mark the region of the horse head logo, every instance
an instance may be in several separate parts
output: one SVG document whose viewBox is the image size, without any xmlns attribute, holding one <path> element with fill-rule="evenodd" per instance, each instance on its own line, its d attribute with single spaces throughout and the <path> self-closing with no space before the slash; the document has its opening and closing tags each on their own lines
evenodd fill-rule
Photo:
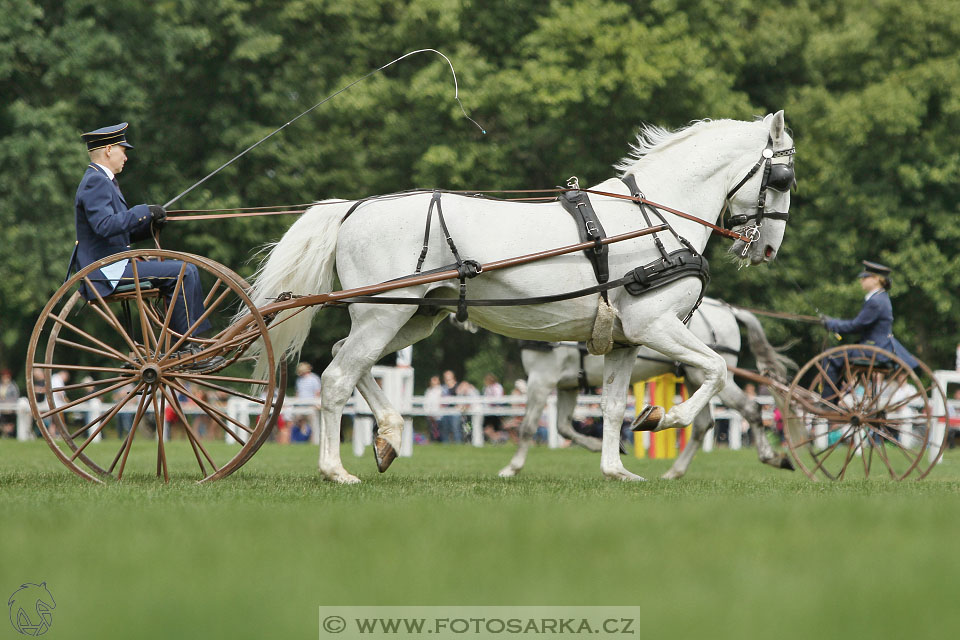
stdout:
<svg viewBox="0 0 960 640">
<path fill-rule="evenodd" d="M 22 634 L 32 636 L 44 635 L 49 629 L 52 622 L 52 611 L 56 606 L 55 600 L 44 582 L 40 584 L 28 583 L 22 584 L 19 589 L 12 594 L 8 601 L 10 620 L 13 627 Z"/>
</svg>

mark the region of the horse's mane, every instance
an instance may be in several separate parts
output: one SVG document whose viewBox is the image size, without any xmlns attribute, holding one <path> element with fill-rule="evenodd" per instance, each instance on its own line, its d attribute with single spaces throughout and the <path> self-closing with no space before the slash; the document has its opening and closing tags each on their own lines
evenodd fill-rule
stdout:
<svg viewBox="0 0 960 640">
<path fill-rule="evenodd" d="M 643 124 L 637 135 L 637 141 L 630 145 L 630 153 L 613 166 L 622 176 L 632 172 L 643 159 L 656 152 L 683 141 L 707 127 L 714 127 L 735 122 L 727 119 L 719 120 L 704 119 L 694 121 L 684 127 L 674 130 L 670 130 L 656 125 L 648 124 Z"/>
</svg>

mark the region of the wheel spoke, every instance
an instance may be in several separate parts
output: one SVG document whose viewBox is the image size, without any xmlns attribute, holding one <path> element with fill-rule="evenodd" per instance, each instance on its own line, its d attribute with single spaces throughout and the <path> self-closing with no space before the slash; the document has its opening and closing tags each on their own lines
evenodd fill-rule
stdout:
<svg viewBox="0 0 960 640">
<path fill-rule="evenodd" d="M 57 314 L 50 313 L 49 316 L 55 322 L 69 329 L 78 335 L 85 338 L 94 344 L 112 354 L 112 358 L 124 361 L 132 365 L 136 365 L 135 361 L 131 358 L 82 330 L 77 327 L 68 321 L 61 318 Z M 133 352 L 140 353 L 134 346 Z"/>
<path fill-rule="evenodd" d="M 833 380 L 829 376 L 818 360 L 815 365 L 819 370 L 821 372 L 822 376 L 821 380 L 826 380 L 833 389 L 836 394 L 838 400 L 844 395 L 837 387 Z"/>
<path fill-rule="evenodd" d="M 149 354 L 152 345 L 158 345 L 157 338 L 149 324 L 148 318 L 145 312 L 145 304 L 138 271 L 138 261 L 135 259 L 130 262 L 132 268 L 134 289 L 138 308 L 138 313 L 140 317 L 141 331 L 144 346 Z"/>
<path fill-rule="evenodd" d="M 236 433 L 232 430 L 221 420 L 215 407 L 197 398 L 193 398 L 195 403 L 204 411 L 206 415 L 216 422 L 224 431 L 234 438 L 234 440 L 241 445 L 247 444 L 238 437 Z M 252 433 L 253 432 L 248 429 L 248 432 Z"/>
<path fill-rule="evenodd" d="M 905 447 L 894 438 L 881 430 L 877 430 L 873 432 L 884 440 L 889 442 L 893 445 L 896 445 L 895 449 L 899 450 L 909 463 L 914 464 L 921 458 L 926 446 L 922 447 L 916 452 L 916 456 L 912 457 L 909 455 L 910 449 Z"/>
<path fill-rule="evenodd" d="M 159 478 L 162 469 L 164 480 L 166 483 L 170 480 L 165 452 L 164 436 L 163 432 L 162 421 L 161 421 L 157 430 L 158 448 L 157 469 L 156 473 Z M 151 394 L 155 416 L 160 414 L 158 403 L 157 394 Z"/>
<path fill-rule="evenodd" d="M 187 264 L 185 261 L 181 266 L 173 291 L 173 294 L 170 299 L 159 334 L 157 352 L 159 354 L 161 350 L 161 344 L 167 343 L 165 339 L 168 335 L 168 331 L 172 320 L 173 311 L 181 291 L 183 279 Z"/>
<path fill-rule="evenodd" d="M 191 380 L 196 384 L 209 388 L 227 393 L 234 396 L 240 397 L 249 401 L 261 404 L 266 404 L 266 400 L 252 396 L 230 388 L 210 383 L 203 379 L 202 375 L 191 377 Z"/>
<path fill-rule="evenodd" d="M 827 459 L 837 448 L 851 430 L 848 428 L 846 433 L 845 433 L 834 443 L 818 454 L 811 452 L 815 460 L 818 460 L 817 464 L 813 470 L 814 474 L 818 469 L 826 471 L 823 466 Z"/>
<path fill-rule="evenodd" d="M 221 304 L 231 291 L 228 287 L 214 302 L 214 303 L 206 308 L 204 312 L 188 329 L 160 359 L 162 361 L 167 360 L 187 339 L 198 326 L 209 316 L 211 312 Z M 175 304 L 177 300 L 173 300 L 170 304 Z"/>
<path fill-rule="evenodd" d="M 219 471 L 219 469 L 202 443 L 196 436 L 175 394 L 161 384 L 161 389 L 182 422 L 183 422 L 186 434 L 199 448 L 208 462 L 215 471 Z"/>
<path fill-rule="evenodd" d="M 83 388 L 98 386 L 104 384 L 108 384 L 123 380 L 130 382 L 134 381 L 131 375 L 130 377 L 115 377 L 97 380 L 93 380 L 88 382 L 83 382 L 56 387 L 49 389 L 50 393 L 61 391 L 65 391 Z"/>
<path fill-rule="evenodd" d="M 115 383 L 108 387 L 92 393 L 79 399 L 71 401 L 65 404 L 57 406 L 45 412 L 40 414 L 39 418 L 44 419 L 56 413 L 61 412 L 88 401 L 97 398 L 126 385 L 130 381 L 125 380 Z"/>
<path fill-rule="evenodd" d="M 249 426 L 238 421 L 222 411 L 210 405 L 210 411 L 213 411 L 222 418 L 227 420 L 239 427 L 248 433 L 252 434 L 253 430 L 249 428 Z M 176 389 L 181 393 L 182 393 L 199 405 L 204 401 L 201 401 L 184 386 L 173 380 L 167 380 L 171 387 Z"/>
<path fill-rule="evenodd" d="M 850 462 L 855 454 L 861 443 L 855 442 L 855 438 L 850 438 L 845 457 L 838 479 L 841 480 L 845 477 L 846 471 Z"/>
<path fill-rule="evenodd" d="M 71 347 L 110 359 L 122 360 L 134 365 L 133 360 L 126 358 L 121 358 L 118 354 L 118 352 L 112 351 L 108 352 L 103 350 L 88 346 L 65 339 L 58 336 L 55 341 L 56 343 Z"/>
<path fill-rule="evenodd" d="M 126 440 L 123 449 L 123 456 L 119 467 L 117 476 L 118 480 L 122 478 L 129 453 L 132 447 L 132 443 L 136 431 L 144 415 L 147 403 L 147 390 L 144 388 L 129 436 Z M 112 473 L 113 465 L 110 470 Z"/>
<path fill-rule="evenodd" d="M 98 371 L 103 372 L 109 372 L 131 374 L 131 369 L 127 369 L 115 367 L 105 367 L 97 366 L 75 365 L 50 364 L 42 363 L 34 363 L 33 368 L 53 370 L 51 369 L 74 370 L 88 372 Z"/>
<path fill-rule="evenodd" d="M 861 446 L 864 441 L 866 441 L 868 446 L 862 446 L 863 452 L 861 457 L 865 473 L 865 478 L 869 478 L 870 469 L 872 465 L 872 457 L 875 446 L 870 433 L 867 429 L 866 439 L 862 433 L 860 434 Z"/>
<path fill-rule="evenodd" d="M 135 395 L 138 390 L 142 389 L 145 385 L 141 382 L 132 390 L 118 403 L 96 420 L 91 422 L 101 422 L 81 445 L 75 451 L 69 460 L 74 461 L 80 454 L 101 431 L 119 410 Z"/>
<path fill-rule="evenodd" d="M 885 441 L 881 439 L 879 446 L 873 445 L 877 450 L 878 457 L 883 461 L 892 479 L 901 479 L 891 465 L 885 450 Z"/>
<path fill-rule="evenodd" d="M 222 282 L 222 278 L 217 277 L 217 279 L 208 291 L 203 303 L 205 309 L 209 304 L 213 298 L 215 291 L 218 289 Z"/>
<path fill-rule="evenodd" d="M 191 380 L 215 380 L 223 382 L 230 382 L 253 385 L 264 386 L 269 384 L 269 380 L 261 380 L 237 377 L 215 375 L 182 373 L 175 373 L 177 378 L 183 378 Z"/>
<path fill-rule="evenodd" d="M 93 291 L 99 304 L 99 308 L 96 304 L 89 305 L 98 313 L 116 330 L 128 345 L 133 353 L 140 353 L 138 348 L 123 326 L 99 292 L 93 285 L 87 275 L 83 279 L 89 291 Z"/>
<path fill-rule="evenodd" d="M 181 367 L 185 364 L 195 360 L 202 359 L 225 353 L 235 346 L 243 344 L 260 335 L 258 331 L 252 331 L 223 342 L 215 342 L 210 344 L 197 353 L 172 360 L 166 361 L 162 361 L 161 365 L 163 369 L 170 369 L 174 367 Z M 234 360 L 244 353 L 249 346 L 249 344 L 234 357 Z"/>
</svg>

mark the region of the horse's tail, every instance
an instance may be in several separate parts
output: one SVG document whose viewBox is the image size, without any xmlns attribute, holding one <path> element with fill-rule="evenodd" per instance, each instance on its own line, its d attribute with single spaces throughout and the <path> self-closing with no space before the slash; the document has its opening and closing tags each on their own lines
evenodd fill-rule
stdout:
<svg viewBox="0 0 960 640">
<path fill-rule="evenodd" d="M 796 369 L 797 365 L 792 359 L 782 353 L 769 342 L 761 324 L 755 315 L 748 311 L 730 306 L 731 310 L 738 322 L 746 327 L 749 346 L 756 359 L 759 370 L 763 373 L 771 374 L 780 379 L 786 378 L 788 368 Z"/>
<path fill-rule="evenodd" d="M 334 269 L 339 227 L 351 202 L 335 200 L 323 202 L 308 209 L 287 231 L 279 241 L 265 247 L 267 253 L 256 272 L 250 296 L 256 306 L 261 307 L 272 302 L 280 293 L 309 294 L 332 292 L 334 281 Z M 312 320 L 319 307 L 313 306 L 305 309 L 297 308 L 280 312 L 272 323 L 269 331 L 275 357 L 278 363 L 283 359 L 291 360 L 297 357 L 308 335 Z M 266 366 L 262 358 L 258 358 L 255 376 L 264 374 Z M 264 346 L 258 342 L 251 350 L 250 355 L 259 356 Z"/>
</svg>

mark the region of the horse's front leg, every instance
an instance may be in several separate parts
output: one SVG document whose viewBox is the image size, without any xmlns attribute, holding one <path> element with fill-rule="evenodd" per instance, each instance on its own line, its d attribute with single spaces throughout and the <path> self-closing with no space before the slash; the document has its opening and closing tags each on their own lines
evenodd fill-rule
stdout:
<svg viewBox="0 0 960 640">
<path fill-rule="evenodd" d="M 664 479 L 678 479 L 685 475 L 696 453 L 701 447 L 706 434 L 710 429 L 714 427 L 714 423 L 709 405 L 698 414 L 693 423 L 692 435 L 679 455 L 669 470 L 660 477 Z"/>
<path fill-rule="evenodd" d="M 604 372 L 602 398 L 603 428 L 601 450 L 601 470 L 604 476 L 621 480 L 642 481 L 646 479 L 629 471 L 623 465 L 620 455 L 620 435 L 626 404 L 626 394 L 639 347 L 616 348 L 604 357 Z"/>
<path fill-rule="evenodd" d="M 724 388 L 726 380 L 726 362 L 720 355 L 713 351 L 688 329 L 676 316 L 666 315 L 648 323 L 624 321 L 624 332 L 629 341 L 646 345 L 683 364 L 700 369 L 704 374 L 703 382 L 688 400 L 674 406 L 664 414 L 662 408 L 658 407 L 661 417 L 652 424 L 648 430 L 657 431 L 670 428 L 678 428 L 692 423 L 697 415 L 707 404 L 711 398 Z"/>
</svg>

